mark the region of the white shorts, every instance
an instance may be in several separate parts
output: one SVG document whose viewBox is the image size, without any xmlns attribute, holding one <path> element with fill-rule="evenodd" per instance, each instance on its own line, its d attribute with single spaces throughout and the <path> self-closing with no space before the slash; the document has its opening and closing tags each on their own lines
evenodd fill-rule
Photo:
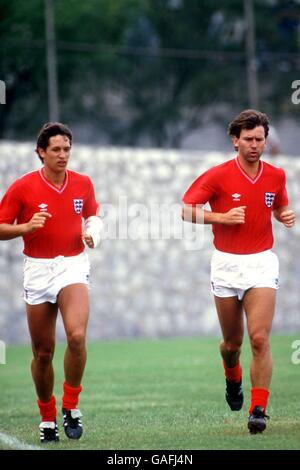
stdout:
<svg viewBox="0 0 300 470">
<path fill-rule="evenodd" d="M 88 257 L 86 253 L 80 253 L 79 255 L 67 257 L 61 256 L 49 259 L 25 257 L 24 262 L 24 280 L 23 284 L 24 290 L 24 298 L 25 302 L 31 305 L 40 304 L 46 302 L 56 303 L 58 294 L 62 288 L 75 283 L 81 283 L 89 285 L 89 281 L 90 265 Z"/>
<path fill-rule="evenodd" d="M 215 250 L 212 257 L 211 264 L 211 291 L 218 297 L 226 297 L 237 296 L 240 301 L 243 298 L 245 291 L 251 288 L 259 288 L 266 287 L 278 289 L 279 285 L 279 263 L 277 255 L 270 250 L 259 253 L 244 255 L 240 255 L 222 252 L 218 250 Z"/>
</svg>

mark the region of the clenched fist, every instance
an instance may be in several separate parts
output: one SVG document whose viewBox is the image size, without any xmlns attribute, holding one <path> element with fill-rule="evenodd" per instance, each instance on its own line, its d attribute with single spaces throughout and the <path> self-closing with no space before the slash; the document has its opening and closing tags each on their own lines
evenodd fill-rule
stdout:
<svg viewBox="0 0 300 470">
<path fill-rule="evenodd" d="M 229 210 L 228 212 L 220 214 L 220 223 L 227 225 L 245 224 L 245 212 L 246 206 L 240 206 Z"/>
<path fill-rule="evenodd" d="M 85 231 L 82 236 L 83 240 L 87 245 L 90 248 L 94 248 L 94 242 L 92 236 L 88 234 Z"/>
<path fill-rule="evenodd" d="M 289 209 L 290 210 L 285 210 L 281 212 L 279 220 L 286 226 L 284 227 L 290 228 L 294 225 L 295 221 L 295 215 L 294 211 Z"/>
</svg>

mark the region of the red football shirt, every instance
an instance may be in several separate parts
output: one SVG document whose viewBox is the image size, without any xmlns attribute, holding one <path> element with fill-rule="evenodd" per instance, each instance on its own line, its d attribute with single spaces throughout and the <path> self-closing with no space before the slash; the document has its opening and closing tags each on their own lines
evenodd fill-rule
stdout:
<svg viewBox="0 0 300 470">
<path fill-rule="evenodd" d="M 245 213 L 245 224 L 234 225 L 213 224 L 214 242 L 215 247 L 220 251 L 237 254 L 248 254 L 261 252 L 272 248 L 274 240 L 273 238 L 271 216 L 272 210 L 288 205 L 288 198 L 285 186 L 286 178 L 283 170 L 265 162 L 261 161 L 258 173 L 254 179 L 245 173 L 241 167 L 237 158 L 235 158 L 210 169 L 195 180 L 183 197 L 183 202 L 188 205 L 204 204 L 208 201 L 213 212 L 224 213 L 235 207 L 246 206 Z"/>
<path fill-rule="evenodd" d="M 95 198 L 94 187 L 89 177 L 67 169 L 63 186 L 59 189 L 53 185 L 45 178 L 42 169 L 21 176 L 9 187 L 0 204 L 0 223 L 14 224 L 15 220 L 19 224 L 28 222 L 36 212 L 48 212 L 53 216 L 46 220 L 44 227 L 23 236 L 24 242 L 24 253 L 28 256 L 38 258 L 53 258 L 60 255 L 67 256 L 74 256 L 84 251 L 84 244 L 82 240 L 82 219 L 98 214 L 99 206 Z"/>
</svg>

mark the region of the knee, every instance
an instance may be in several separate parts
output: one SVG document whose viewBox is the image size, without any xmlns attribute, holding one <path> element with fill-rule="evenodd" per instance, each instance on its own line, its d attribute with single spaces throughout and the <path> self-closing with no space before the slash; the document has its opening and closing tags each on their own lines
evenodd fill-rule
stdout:
<svg viewBox="0 0 300 470">
<path fill-rule="evenodd" d="M 85 348 L 85 334 L 81 332 L 74 332 L 68 336 L 68 345 L 71 350 L 76 352 L 78 351 L 79 352 L 83 349 Z"/>
<path fill-rule="evenodd" d="M 250 340 L 252 351 L 254 355 L 259 355 L 263 353 L 269 349 L 269 336 L 268 334 L 263 332 L 259 332 L 252 335 L 250 335 Z"/>
<path fill-rule="evenodd" d="M 224 346 L 227 353 L 232 354 L 237 353 L 240 351 L 242 343 L 241 341 L 224 341 Z"/>
<path fill-rule="evenodd" d="M 49 347 L 51 348 L 35 348 L 34 357 L 37 362 L 44 365 L 48 365 L 52 363 L 54 352 L 54 347 Z"/>
</svg>

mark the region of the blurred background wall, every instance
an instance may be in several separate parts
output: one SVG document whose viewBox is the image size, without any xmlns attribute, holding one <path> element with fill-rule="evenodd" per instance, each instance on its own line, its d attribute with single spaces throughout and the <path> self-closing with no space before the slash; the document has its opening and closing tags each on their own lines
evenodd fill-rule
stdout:
<svg viewBox="0 0 300 470">
<path fill-rule="evenodd" d="M 93 0 L 0 0 L 0 196 L 16 176 L 39 166 L 39 162 L 33 152 L 37 133 L 44 122 L 57 119 L 69 125 L 74 133 L 73 168 L 88 174 L 94 179 L 99 201 L 110 206 L 106 222 L 124 196 L 129 204 L 174 204 L 174 225 L 180 232 L 182 225 L 179 206 L 183 192 L 201 171 L 229 157 L 233 147 L 226 133 L 228 122 L 244 108 L 255 107 L 269 114 L 272 124 L 267 159 L 285 166 L 292 204 L 299 213 L 300 78 L 300 0 Z M 192 334 L 216 334 L 218 328 L 209 288 L 209 261 L 211 250 L 210 227 L 204 227 L 202 248 L 198 251 L 187 250 L 184 239 L 106 239 L 91 256 L 93 268 L 92 315 L 89 332 L 90 338 L 103 338 Z M 28 341 L 21 294 L 22 274 L 21 240 L 0 243 L 0 339 L 10 342 Z M 274 328 L 281 331 L 299 330 L 299 310 L 298 287 L 299 276 L 298 247 L 299 227 L 287 231 L 274 222 L 282 270 L 282 282 Z M 59 337 L 63 333 L 59 324 Z"/>
</svg>

